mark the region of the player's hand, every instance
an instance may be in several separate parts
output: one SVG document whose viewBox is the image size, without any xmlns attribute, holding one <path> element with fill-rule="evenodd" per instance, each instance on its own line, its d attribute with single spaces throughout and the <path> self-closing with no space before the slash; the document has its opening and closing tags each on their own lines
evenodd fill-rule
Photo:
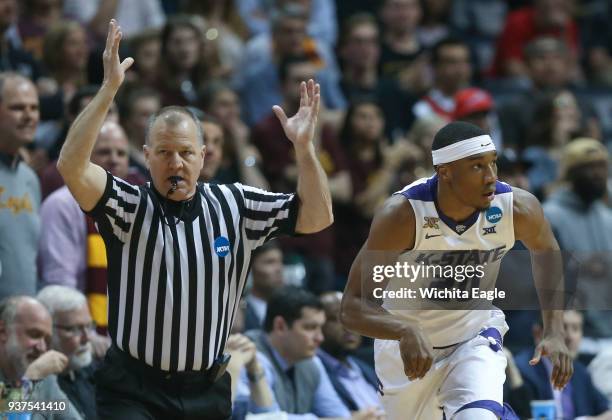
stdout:
<svg viewBox="0 0 612 420">
<path fill-rule="evenodd" d="M 407 377 L 411 380 L 419 379 L 424 377 L 432 366 L 433 360 L 433 347 L 428 339 L 419 327 L 413 326 L 405 330 L 400 340 L 400 351 L 404 367 L 404 371 Z"/>
<path fill-rule="evenodd" d="M 537 346 L 533 356 L 529 363 L 532 366 L 538 364 L 542 356 L 548 356 L 553 366 L 551 381 L 552 384 L 555 389 L 562 389 L 569 381 L 573 373 L 573 361 L 565 344 L 563 336 L 559 334 L 544 336 Z"/>
<path fill-rule="evenodd" d="M 320 104 L 320 85 L 311 79 L 306 82 L 301 82 L 300 87 L 300 106 L 296 114 L 292 117 L 288 118 L 282 108 L 276 105 L 273 107 L 273 111 L 279 120 L 288 139 L 296 146 L 304 146 L 311 142 L 314 136 Z"/>
<path fill-rule="evenodd" d="M 122 37 L 121 29 L 116 20 L 111 19 L 108 32 L 105 49 L 103 53 L 103 61 L 104 75 L 103 84 L 109 86 L 115 90 L 119 88 L 125 78 L 125 74 L 134 61 L 130 56 L 121 63 L 118 52 L 120 41 Z"/>
<path fill-rule="evenodd" d="M 41 355 L 28 366 L 24 376 L 34 381 L 43 379 L 50 375 L 60 373 L 68 366 L 68 358 L 63 354 L 54 350 L 49 350 Z"/>
</svg>

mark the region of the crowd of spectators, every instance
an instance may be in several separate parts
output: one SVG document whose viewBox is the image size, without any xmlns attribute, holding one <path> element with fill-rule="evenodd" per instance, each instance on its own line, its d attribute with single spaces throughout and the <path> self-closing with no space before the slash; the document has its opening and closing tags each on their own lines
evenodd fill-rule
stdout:
<svg viewBox="0 0 612 420">
<path fill-rule="evenodd" d="M 567 336 L 578 366 L 569 391 L 553 395 L 544 366 L 530 367 L 527 354 L 538 339 L 539 323 L 536 311 L 509 311 L 507 394 L 525 416 L 530 399 L 556 399 L 566 418 L 596 416 L 609 419 L 608 402 L 612 400 L 612 257 L 612 180 L 609 170 L 612 127 L 612 6 L 608 0 L 255 0 L 0 0 L 0 300 L 0 400 L 4 401 L 11 384 L 22 382 L 20 389 L 34 399 L 70 401 L 70 418 L 95 418 L 95 365 L 107 348 L 106 248 L 91 218 L 82 212 L 56 170 L 56 161 L 70 124 L 95 94 L 102 80 L 102 53 L 108 21 L 115 16 L 126 39 L 119 54 L 136 59 L 94 146 L 92 162 L 137 186 L 150 180 L 143 151 L 149 116 L 168 104 L 190 106 L 202 122 L 207 149 L 201 181 L 215 183 L 239 182 L 277 192 L 295 192 L 298 173 L 292 148 L 271 108 L 278 103 L 289 115 L 299 107 L 298 83 L 313 77 L 321 84 L 322 107 L 315 139 L 319 159 L 327 175 L 334 204 L 335 224 L 318 234 L 278 240 L 256 251 L 244 304 L 226 349 L 231 355 L 235 419 L 250 413 L 288 413 L 290 418 L 339 417 L 361 419 L 384 418 L 372 364 L 372 342 L 345 331 L 338 320 L 339 302 L 351 263 L 367 236 L 373 215 L 388 196 L 419 178 L 433 175 L 430 148 L 434 133 L 447 122 L 463 119 L 489 131 L 497 147 L 499 178 L 533 193 L 541 200 L 562 250 L 570 253 L 580 280 L 574 290 L 579 310 L 566 312 Z"/>
</svg>

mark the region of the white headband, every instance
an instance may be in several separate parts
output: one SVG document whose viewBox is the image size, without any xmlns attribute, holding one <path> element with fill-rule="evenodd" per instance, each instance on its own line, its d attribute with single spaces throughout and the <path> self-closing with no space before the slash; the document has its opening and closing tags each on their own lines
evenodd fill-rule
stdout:
<svg viewBox="0 0 612 420">
<path fill-rule="evenodd" d="M 437 150 L 432 150 L 432 155 L 433 165 L 437 165 L 451 162 L 470 156 L 490 151 L 496 150 L 490 135 L 482 135 L 454 143 Z"/>
</svg>

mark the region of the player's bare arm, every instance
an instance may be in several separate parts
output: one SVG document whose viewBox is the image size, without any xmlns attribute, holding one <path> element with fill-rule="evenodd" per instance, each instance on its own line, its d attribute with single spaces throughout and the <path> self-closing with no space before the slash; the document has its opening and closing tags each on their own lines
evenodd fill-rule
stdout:
<svg viewBox="0 0 612 420">
<path fill-rule="evenodd" d="M 542 340 L 537 347 L 530 364 L 537 364 L 542 356 L 548 356 L 553 364 L 553 368 L 551 381 L 555 388 L 563 388 L 569 381 L 573 372 L 573 365 L 572 360 L 564 340 L 563 311 L 563 272 L 559 246 L 548 222 L 545 218 L 539 201 L 531 193 L 517 188 L 513 188 L 514 197 L 513 208 L 513 215 L 515 235 L 517 240 L 521 240 L 530 251 L 532 256 L 532 265 L 533 275 L 539 295 L 542 307 L 542 316 L 544 331 Z M 555 291 L 551 296 L 559 302 L 543 302 L 544 294 Z"/>
<path fill-rule="evenodd" d="M 81 207 L 87 211 L 93 209 L 102 196 L 106 185 L 106 172 L 99 166 L 92 163 L 90 157 L 97 137 L 114 98 L 125 77 L 125 73 L 134 61 L 131 57 L 120 62 L 118 51 L 122 33 L 120 27 L 114 19 L 110 21 L 105 49 L 103 55 L 104 77 L 102 86 L 96 95 L 75 120 L 69 131 L 58 160 L 57 167 L 66 184 Z"/>
<path fill-rule="evenodd" d="M 406 375 L 411 380 L 424 377 L 432 363 L 432 345 L 424 334 L 419 324 L 396 318 L 381 306 L 373 297 L 374 283 L 370 277 L 362 278 L 362 268 L 368 258 L 384 259 L 384 261 L 375 261 L 376 264 L 393 264 L 400 253 L 413 248 L 415 239 L 415 219 L 414 212 L 409 202 L 402 196 L 396 195 L 389 198 L 381 209 L 374 217 L 368 238 L 352 265 L 342 301 L 341 320 L 346 328 L 362 335 L 382 339 L 400 341 L 400 349 Z M 384 287 L 385 283 L 377 283 L 375 287 Z"/>
</svg>

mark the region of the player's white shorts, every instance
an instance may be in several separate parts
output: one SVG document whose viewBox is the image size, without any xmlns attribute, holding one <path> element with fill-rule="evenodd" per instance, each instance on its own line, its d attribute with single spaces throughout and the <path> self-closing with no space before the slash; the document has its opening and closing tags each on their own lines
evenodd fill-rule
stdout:
<svg viewBox="0 0 612 420">
<path fill-rule="evenodd" d="M 382 400 L 388 420 L 405 419 L 432 420 L 451 419 L 459 411 L 469 408 L 483 408 L 494 413 L 501 418 L 513 418 L 503 404 L 503 388 L 507 361 L 502 349 L 501 339 L 508 329 L 503 315 L 490 319 L 479 334 L 465 342 L 445 349 L 435 349 L 432 367 L 425 377 L 412 382 L 406 377 L 399 349 L 399 341 L 391 340 L 376 340 L 374 345 L 375 369 L 382 386 Z"/>
</svg>

